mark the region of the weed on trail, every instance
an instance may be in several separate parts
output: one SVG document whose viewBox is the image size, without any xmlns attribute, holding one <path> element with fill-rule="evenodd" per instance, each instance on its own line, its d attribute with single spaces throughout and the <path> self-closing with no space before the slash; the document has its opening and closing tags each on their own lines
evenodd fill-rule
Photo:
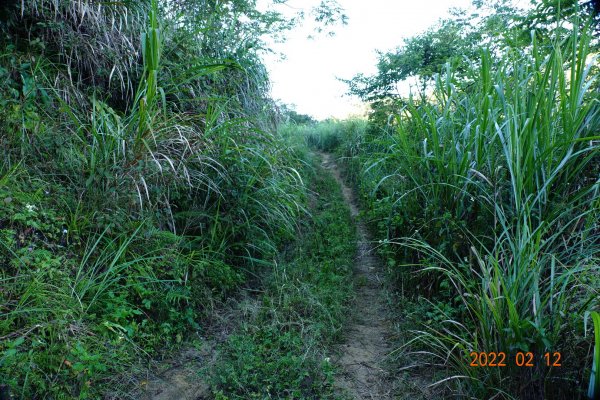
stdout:
<svg viewBox="0 0 600 400">
<path fill-rule="evenodd" d="M 333 398 L 333 368 L 326 349 L 340 337 L 352 294 L 352 269 L 356 245 L 356 232 L 347 206 L 344 202 L 337 183 L 314 162 L 315 172 L 310 173 L 309 185 L 313 192 L 314 202 L 310 208 L 311 218 L 304 220 L 299 238 L 277 263 L 276 267 L 262 278 L 264 282 L 264 293 L 259 297 L 260 307 L 238 332 L 231 336 L 220 350 L 222 358 L 214 372 L 213 389 L 219 399 L 307 398 Z"/>
</svg>

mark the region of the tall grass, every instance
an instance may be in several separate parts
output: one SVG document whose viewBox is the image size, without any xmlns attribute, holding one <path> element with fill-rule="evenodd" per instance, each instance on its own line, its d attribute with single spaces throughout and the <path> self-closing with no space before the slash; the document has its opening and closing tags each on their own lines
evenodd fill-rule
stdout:
<svg viewBox="0 0 600 400">
<path fill-rule="evenodd" d="M 282 127 L 285 136 L 289 139 L 301 139 L 307 146 L 326 152 L 332 152 L 338 149 L 342 145 L 346 143 L 354 143 L 356 138 L 364 129 L 366 124 L 366 120 L 354 119 L 341 121 L 331 120 L 326 120 L 316 123 L 297 124 L 289 123 Z"/>
<path fill-rule="evenodd" d="M 436 78 L 434 90 L 427 99 L 409 98 L 385 127 L 372 124 L 355 138 L 338 135 L 327 142 L 339 141 L 338 152 L 361 194 L 367 218 L 381 239 L 387 239 L 381 251 L 392 265 L 403 265 L 398 278 L 414 287 L 411 295 L 428 297 L 436 322 L 415 331 L 413 339 L 403 348 L 418 365 L 437 365 L 446 375 L 438 384 L 454 394 L 480 398 L 573 398 L 583 396 L 590 361 L 585 356 L 589 341 L 583 338 L 583 315 L 597 306 L 599 245 L 598 217 L 600 104 L 597 89 L 599 76 L 589 30 L 580 31 L 576 22 L 570 35 L 543 46 L 533 40 L 527 49 L 509 49 L 499 56 L 484 50 L 463 74 L 448 68 Z M 509 368 L 470 367 L 469 353 L 474 352 L 504 352 L 511 358 Z M 536 368 L 515 368 L 514 357 L 518 351 L 536 353 Z M 541 357 L 546 352 L 562 352 L 563 367 L 546 367 Z"/>
<path fill-rule="evenodd" d="M 480 205 L 479 215 L 486 212 L 491 229 L 465 232 L 473 243 L 469 253 L 470 263 L 450 261 L 421 241 L 403 243 L 422 254 L 435 254 L 424 271 L 438 272 L 449 278 L 463 304 L 462 319 L 445 316 L 438 326 L 418 334 L 415 340 L 423 342 L 443 364 L 450 365 L 457 379 L 466 379 L 459 386 L 462 391 L 476 395 L 533 398 L 569 396 L 577 389 L 576 379 L 568 374 L 545 368 L 539 359 L 534 370 L 473 368 L 465 360 L 466 354 L 476 351 L 532 352 L 539 356 L 547 352 L 574 353 L 574 335 L 580 331 L 584 311 L 597 305 L 594 291 L 585 287 L 586 276 L 594 276 L 598 267 L 597 210 L 593 207 L 599 184 L 593 171 L 599 155 L 596 137 L 600 123 L 598 97 L 588 89 L 599 76 L 589 74 L 594 61 L 589 52 L 590 34 L 576 31 L 545 55 L 534 42 L 530 52 L 509 55 L 493 69 L 490 54 L 483 53 L 479 73 L 472 76 L 477 89 L 465 96 L 452 90 L 451 74 L 447 73 L 436 88 L 437 102 L 410 109 L 412 120 L 423 135 L 423 151 L 417 163 L 432 174 L 419 174 L 414 186 L 427 196 L 427 202 L 455 210 L 457 219 L 465 216 L 464 209 L 470 198 Z M 492 237 L 490 243 L 483 245 L 476 235 Z M 561 395 L 557 385 L 568 388 Z M 584 365 L 568 365 L 581 370 Z"/>
<path fill-rule="evenodd" d="M 134 3 L 108 2 L 95 4 L 33 0 L 6 9 L 10 16 L 0 27 L 0 142 L 4 156 L 0 164 L 0 377 L 22 398 L 49 397 L 98 398 L 109 386 L 120 387 L 119 377 L 147 357 L 176 346 L 211 313 L 211 305 L 229 295 L 258 269 L 273 266 L 275 253 L 295 235 L 299 216 L 305 214 L 303 181 L 298 168 L 299 161 L 272 124 L 274 113 L 268 94 L 268 77 L 256 53 L 245 44 L 252 32 L 234 28 L 225 35 L 217 28 L 222 20 L 229 21 L 234 10 L 219 4 L 211 13 L 178 13 L 176 4 L 153 1 Z"/>
<path fill-rule="evenodd" d="M 591 312 L 591 317 L 593 321 L 594 331 L 594 352 L 592 369 L 591 371 L 589 384 L 587 396 L 591 399 L 595 399 L 599 397 L 600 393 L 600 315 L 596 311 Z"/>
</svg>

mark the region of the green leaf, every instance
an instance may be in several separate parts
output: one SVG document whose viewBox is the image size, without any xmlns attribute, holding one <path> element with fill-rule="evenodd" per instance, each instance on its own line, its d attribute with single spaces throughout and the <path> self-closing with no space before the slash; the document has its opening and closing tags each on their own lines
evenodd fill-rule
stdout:
<svg viewBox="0 0 600 400">
<path fill-rule="evenodd" d="M 595 344 L 594 349 L 593 363 L 592 368 L 588 390 L 588 397 L 591 399 L 600 399 L 600 313 L 593 311 L 590 314 L 593 321 L 594 327 Z"/>
</svg>

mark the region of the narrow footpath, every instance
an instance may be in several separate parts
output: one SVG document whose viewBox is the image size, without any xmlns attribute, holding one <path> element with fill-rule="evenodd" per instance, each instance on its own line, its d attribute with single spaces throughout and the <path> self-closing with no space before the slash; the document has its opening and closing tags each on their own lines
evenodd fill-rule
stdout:
<svg viewBox="0 0 600 400">
<path fill-rule="evenodd" d="M 383 295 L 384 291 L 383 268 L 379 259 L 374 255 L 371 239 L 366 227 L 361 221 L 357 219 L 358 213 L 357 201 L 351 189 L 347 187 L 341 177 L 339 169 L 331 154 L 321 153 L 322 166 L 331 172 L 342 189 L 344 198 L 348 205 L 357 225 L 358 241 L 358 252 L 354 268 L 356 291 L 356 296 L 351 317 L 347 327 L 346 340 L 338 349 L 338 358 L 334 361 L 342 372 L 336 379 L 336 385 L 340 391 L 354 399 L 376 399 L 383 400 L 392 398 L 391 386 L 388 375 L 383 366 L 387 356 L 392 350 L 389 343 L 390 331 Z"/>
<path fill-rule="evenodd" d="M 358 218 L 358 209 L 357 202 L 351 189 L 345 185 L 332 155 L 319 152 L 322 167 L 333 176 L 341 188 L 344 199 L 350 210 L 353 221 L 356 225 L 358 250 L 354 263 L 354 276 L 355 296 L 347 323 L 344 329 L 344 341 L 333 349 L 331 360 L 337 367 L 339 372 L 335 378 L 335 392 L 341 398 L 363 400 L 371 399 L 386 400 L 393 398 L 392 390 L 393 385 L 383 365 L 392 349 L 390 342 L 391 332 L 388 317 L 388 311 L 385 304 L 384 270 L 381 261 L 375 256 L 371 239 L 366 227 Z M 216 349 L 217 343 L 226 340 L 222 335 L 214 335 L 222 338 L 218 340 L 208 340 L 201 349 L 191 348 L 183 349 L 181 353 L 169 359 L 158 362 L 138 383 L 136 392 L 131 394 L 133 398 L 152 400 L 197 400 L 214 398 L 215 388 L 211 388 L 209 377 L 220 356 Z M 225 319 L 239 321 L 244 320 L 240 315 Z M 215 333 L 222 331 L 218 322 L 214 328 Z M 331 206 L 340 207 L 341 201 Z"/>
</svg>

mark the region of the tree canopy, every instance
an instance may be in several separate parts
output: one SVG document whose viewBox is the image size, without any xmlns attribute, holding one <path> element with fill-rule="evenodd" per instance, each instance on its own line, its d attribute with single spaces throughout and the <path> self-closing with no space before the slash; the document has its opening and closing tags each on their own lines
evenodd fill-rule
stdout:
<svg viewBox="0 0 600 400">
<path fill-rule="evenodd" d="M 380 53 L 376 74 L 371 76 L 359 74 L 350 79 L 342 79 L 348 86 L 348 93 L 369 102 L 380 101 L 385 98 L 398 98 L 397 84 L 410 78 L 417 78 L 423 92 L 435 74 L 441 73 L 447 63 L 455 70 L 460 72 L 466 59 L 476 59 L 480 49 L 484 46 L 492 50 L 493 54 L 505 48 L 513 48 L 524 47 L 530 44 L 532 33 L 538 41 L 549 46 L 556 37 L 561 37 L 568 29 L 575 17 L 580 25 L 590 24 L 598 26 L 600 11 L 599 1 L 555 0 L 531 1 L 532 6 L 526 9 L 521 9 L 510 0 L 493 1 L 485 0 L 474 0 L 473 5 L 476 11 L 469 13 L 464 10 L 454 10 L 451 18 L 441 20 L 434 26 L 421 33 L 406 39 L 394 50 Z"/>
</svg>

